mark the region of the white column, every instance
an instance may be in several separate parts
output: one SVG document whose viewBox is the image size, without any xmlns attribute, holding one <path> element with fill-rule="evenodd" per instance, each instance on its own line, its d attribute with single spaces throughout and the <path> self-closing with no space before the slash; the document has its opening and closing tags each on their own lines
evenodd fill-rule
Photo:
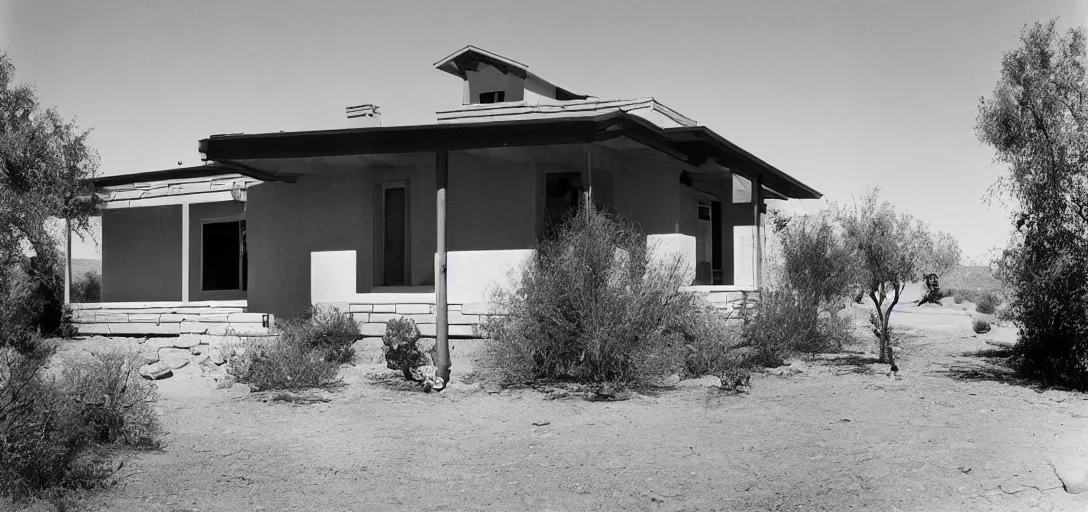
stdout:
<svg viewBox="0 0 1088 512">
<path fill-rule="evenodd" d="M 190 272 L 190 205 L 187 203 L 182 203 L 182 225 L 181 234 L 182 238 L 181 279 L 181 301 L 184 303 L 190 300 L 189 290 Z"/>
</svg>

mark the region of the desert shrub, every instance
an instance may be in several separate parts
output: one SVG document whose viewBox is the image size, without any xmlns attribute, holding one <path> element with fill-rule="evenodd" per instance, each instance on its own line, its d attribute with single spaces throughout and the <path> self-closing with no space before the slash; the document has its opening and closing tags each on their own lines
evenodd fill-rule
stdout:
<svg viewBox="0 0 1088 512">
<path fill-rule="evenodd" d="M 403 317 L 398 317 L 388 321 L 383 339 L 385 350 L 385 358 L 389 369 L 401 371 L 405 380 L 417 380 L 412 369 L 432 363 L 419 346 L 420 333 L 414 321 Z"/>
<path fill-rule="evenodd" d="M 309 321 L 290 329 L 290 335 L 305 344 L 324 352 L 327 360 L 336 363 L 344 363 L 351 362 L 354 356 L 354 342 L 361 337 L 358 325 L 351 317 L 335 308 L 317 308 L 309 314 Z"/>
<path fill-rule="evenodd" d="M 340 363 L 332 355 L 339 353 L 327 346 L 314 342 L 315 323 L 309 317 L 302 317 L 277 323 L 278 336 L 266 338 L 250 337 L 225 349 L 227 372 L 238 381 L 249 385 L 259 391 L 268 390 L 280 390 L 330 387 L 339 382 L 337 375 Z"/>
<path fill-rule="evenodd" d="M 975 333 L 980 334 L 988 333 L 991 329 L 991 324 L 988 319 L 984 318 L 975 318 L 972 323 L 972 328 Z"/>
<path fill-rule="evenodd" d="M 789 291 L 768 289 L 762 292 L 757 312 L 752 320 L 744 327 L 743 336 L 749 345 L 757 350 L 759 363 L 768 366 L 778 366 L 787 358 L 796 352 L 813 353 L 839 351 L 852 337 L 853 326 L 850 319 L 841 317 L 829 310 L 820 311 L 814 319 L 811 315 L 811 307 Z"/>
<path fill-rule="evenodd" d="M 112 349 L 95 355 L 90 360 L 81 360 L 66 367 L 62 375 L 63 386 L 78 406 L 82 421 L 88 429 L 93 441 L 103 443 L 115 443 L 144 448 L 158 448 L 160 444 L 161 427 L 152 406 L 157 398 L 155 384 L 144 379 L 137 373 L 142 360 L 138 354 L 130 350 Z"/>
<path fill-rule="evenodd" d="M 965 298 L 957 292 L 952 292 L 953 300 L 954 304 L 961 304 L 964 302 Z"/>
<path fill-rule="evenodd" d="M 90 440 L 89 431 L 82 422 L 78 405 L 55 381 L 44 379 L 42 369 L 53 350 L 47 344 L 38 344 L 32 351 L 20 352 L 11 347 L 0 347 L 0 494 L 16 499 L 23 499 L 55 487 L 66 485 L 81 453 Z"/>
<path fill-rule="evenodd" d="M 992 293 L 986 293 L 979 297 L 976 307 L 976 312 L 983 314 L 994 314 L 997 306 L 1001 301 L 999 297 Z"/>
<path fill-rule="evenodd" d="M 681 325 L 696 308 L 694 296 L 677 290 L 685 281 L 685 268 L 678 259 L 662 263 L 651 260 L 652 248 L 646 246 L 646 237 L 621 217 L 582 207 L 539 245 L 534 257 L 523 266 L 512 290 L 496 290 L 490 300 L 505 314 L 489 318 L 481 327 L 490 342 L 485 345 L 486 360 L 503 381 L 520 383 L 536 380 L 572 380 L 577 382 L 628 385 L 649 384 L 677 371 L 683 360 Z"/>
<path fill-rule="evenodd" d="M 85 273 L 81 276 L 73 281 L 71 291 L 71 301 L 75 303 L 92 303 L 101 301 L 101 277 L 98 272 L 93 270 Z"/>
<path fill-rule="evenodd" d="M 727 325 L 727 315 L 708 309 L 704 312 L 696 312 L 683 324 L 684 352 L 682 377 L 691 378 L 709 375 L 719 377 L 723 388 L 735 390 L 747 384 L 749 379 L 750 368 L 758 363 L 755 350 L 745 344 L 740 328 Z"/>
</svg>

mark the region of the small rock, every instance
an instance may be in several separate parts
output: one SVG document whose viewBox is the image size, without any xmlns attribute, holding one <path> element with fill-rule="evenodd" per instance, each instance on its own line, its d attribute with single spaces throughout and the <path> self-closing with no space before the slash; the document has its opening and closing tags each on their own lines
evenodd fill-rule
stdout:
<svg viewBox="0 0 1088 512">
<path fill-rule="evenodd" d="M 545 426 L 550 424 L 550 421 L 546 420 L 541 421 L 533 422 L 533 425 L 536 426 L 540 427 L 541 426 Z"/>
<path fill-rule="evenodd" d="M 158 349 L 153 347 L 146 347 L 140 351 L 140 357 L 143 365 L 148 365 L 159 361 Z"/>
<path fill-rule="evenodd" d="M 200 344 L 200 335 L 186 334 L 178 337 L 173 343 L 173 347 L 180 349 L 190 349 Z"/>
<path fill-rule="evenodd" d="M 185 366 L 189 363 L 190 352 L 186 349 L 172 348 L 164 348 L 159 351 L 160 362 L 164 363 L 166 366 L 172 369 L 179 369 Z"/>
<path fill-rule="evenodd" d="M 156 380 L 166 378 L 172 375 L 172 370 L 166 365 L 161 362 L 155 362 L 155 363 L 144 365 L 139 370 L 139 374 L 143 377 L 152 380 Z"/>
<path fill-rule="evenodd" d="M 194 356 L 191 360 L 192 363 L 204 366 L 206 361 L 210 360 L 210 356 L 206 354 Z"/>
<path fill-rule="evenodd" d="M 202 350 L 200 346 L 199 345 L 197 346 L 191 347 L 189 350 L 190 354 L 195 355 L 201 355 L 203 351 Z"/>
<path fill-rule="evenodd" d="M 1082 467 L 1071 464 L 1054 461 L 1053 466 L 1055 473 L 1061 481 L 1066 492 L 1070 494 L 1078 494 L 1088 492 L 1088 472 Z"/>
<path fill-rule="evenodd" d="M 221 350 L 216 350 L 211 353 L 210 358 L 211 362 L 217 365 L 222 365 L 226 363 L 226 359 Z"/>
</svg>

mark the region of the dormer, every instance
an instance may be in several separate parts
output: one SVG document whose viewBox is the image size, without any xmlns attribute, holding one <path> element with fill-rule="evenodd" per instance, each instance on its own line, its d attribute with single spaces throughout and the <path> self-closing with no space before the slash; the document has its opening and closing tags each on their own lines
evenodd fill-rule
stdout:
<svg viewBox="0 0 1088 512">
<path fill-rule="evenodd" d="M 463 93 L 462 104 L 467 105 L 522 102 L 527 105 L 545 104 L 565 101 L 585 99 L 589 96 L 576 94 L 555 85 L 527 70 L 528 66 L 508 58 L 471 46 L 467 46 L 434 64 L 435 68 L 463 79 Z"/>
</svg>

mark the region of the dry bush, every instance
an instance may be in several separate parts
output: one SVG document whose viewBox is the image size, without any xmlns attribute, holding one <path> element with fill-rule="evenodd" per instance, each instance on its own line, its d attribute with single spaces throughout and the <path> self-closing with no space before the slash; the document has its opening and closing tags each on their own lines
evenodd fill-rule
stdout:
<svg viewBox="0 0 1088 512">
<path fill-rule="evenodd" d="M 996 308 L 1001 302 L 1000 298 L 992 293 L 984 293 L 978 300 L 976 307 L 976 312 L 983 314 L 995 314 Z"/>
<path fill-rule="evenodd" d="M 421 349 L 419 343 L 421 335 L 414 321 L 403 317 L 388 320 L 383 338 L 384 353 L 388 368 L 401 371 L 405 380 L 417 381 L 419 376 L 413 374 L 413 370 L 421 366 L 433 364 L 432 358 Z"/>
<path fill-rule="evenodd" d="M 982 318 L 975 318 L 972 323 L 972 327 L 973 331 L 977 334 L 983 334 L 989 332 L 991 329 L 991 324 L 988 319 Z"/>
<path fill-rule="evenodd" d="M 497 290 L 490 299 L 504 315 L 491 317 L 480 326 L 490 342 L 485 345 L 486 360 L 504 382 L 519 383 L 541 380 L 566 380 L 587 383 L 626 385 L 650 384 L 677 371 L 683 364 L 682 322 L 692 317 L 690 313 L 696 309 L 695 296 L 677 291 L 684 283 L 684 268 L 679 261 L 663 264 L 651 264 L 645 236 L 621 218 L 583 207 L 557 230 L 556 235 L 541 242 L 533 259 L 524 266 L 513 290 Z"/>
<path fill-rule="evenodd" d="M 144 379 L 137 372 L 142 361 L 138 353 L 123 349 L 112 349 L 96 355 L 90 359 L 76 362 L 65 368 L 62 374 L 63 387 L 77 405 L 83 422 L 88 429 L 92 441 L 103 443 L 114 443 L 143 448 L 160 448 L 161 427 L 152 406 L 157 399 L 155 384 Z"/>
<path fill-rule="evenodd" d="M 298 318 L 276 321 L 277 336 L 269 338 L 252 337 L 226 347 L 227 373 L 240 382 L 249 384 L 258 391 L 269 390 L 288 390 L 312 388 L 328 388 L 341 382 L 337 376 L 339 365 L 351 361 L 354 356 L 353 343 L 361 336 L 357 324 L 347 315 L 334 308 L 328 309 L 314 308 Z"/>
<path fill-rule="evenodd" d="M 711 375 L 719 377 L 723 389 L 736 390 L 748 384 L 750 369 L 759 364 L 758 351 L 746 344 L 739 327 L 727 325 L 728 314 L 707 309 L 702 312 L 695 312 L 684 324 L 686 328 L 683 333 L 685 351 L 683 376 L 689 378 Z"/>
<path fill-rule="evenodd" d="M 92 438 L 92 431 L 84 421 L 80 406 L 67 390 L 57 382 L 43 377 L 43 368 L 54 348 L 46 343 L 36 343 L 32 350 L 22 353 L 9 346 L 0 348 L 0 495 L 18 501 L 57 492 L 64 487 L 93 487 L 102 481 L 101 465 L 86 457 L 85 450 Z"/>
<path fill-rule="evenodd" d="M 749 345 L 758 350 L 759 362 L 767 366 L 780 366 L 785 359 L 798 352 L 809 353 L 837 352 L 853 339 L 853 325 L 851 319 L 842 317 L 827 309 L 812 314 L 813 307 L 787 290 L 764 290 L 761 295 L 757 312 L 745 326 L 743 335 Z"/>
<path fill-rule="evenodd" d="M 71 296 L 71 301 L 75 303 L 93 303 L 101 301 L 101 277 L 98 272 L 93 270 L 85 273 L 72 283 Z"/>
</svg>

